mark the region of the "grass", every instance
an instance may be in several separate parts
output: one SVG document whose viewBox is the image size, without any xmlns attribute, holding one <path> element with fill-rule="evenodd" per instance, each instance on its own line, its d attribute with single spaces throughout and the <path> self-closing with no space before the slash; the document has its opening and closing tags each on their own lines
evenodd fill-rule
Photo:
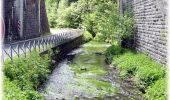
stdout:
<svg viewBox="0 0 170 100">
<path fill-rule="evenodd" d="M 166 98 L 166 88 L 165 90 L 166 84 L 165 76 L 166 74 L 166 68 L 165 66 L 160 64 L 153 60 L 151 58 L 144 54 L 129 50 L 123 50 L 123 52 L 121 52 L 120 53 L 120 48 L 116 48 L 112 49 L 108 48 L 111 49 L 106 51 L 106 56 L 108 57 L 112 57 L 112 62 L 111 60 L 112 65 L 120 69 L 120 76 L 123 78 L 133 77 L 134 82 L 138 85 L 140 90 L 144 93 L 145 93 L 146 98 L 147 98 L 150 100 L 167 100 L 165 99 L 156 99 L 159 98 Z M 151 91 L 155 91 L 156 92 L 151 92 Z M 161 84 L 162 86 L 158 85 Z M 118 50 L 119 52 L 117 52 Z"/>
<path fill-rule="evenodd" d="M 41 57 L 39 54 L 39 53 L 33 51 L 31 54 L 29 54 L 25 59 L 24 57 L 18 58 L 17 57 L 13 59 L 13 63 L 9 60 L 5 61 L 4 66 L 4 70 L 3 70 L 5 75 L 4 86 L 4 100 L 21 100 L 20 98 L 22 98 L 22 100 L 36 100 L 36 99 L 41 100 L 43 99 L 43 96 L 37 92 L 37 89 L 40 84 L 46 80 L 49 73 L 50 73 L 50 69 L 49 67 L 50 63 L 49 54 L 45 55 Z"/>
<path fill-rule="evenodd" d="M 166 88 L 167 84 L 166 80 L 168 80 L 166 78 L 163 78 L 159 79 L 159 80 L 155 82 L 156 83 L 150 86 L 149 87 L 146 91 L 145 97 L 146 96 L 148 98 L 150 99 L 148 100 L 167 100 L 167 96 L 166 91 L 167 93 L 167 86 Z"/>
</svg>

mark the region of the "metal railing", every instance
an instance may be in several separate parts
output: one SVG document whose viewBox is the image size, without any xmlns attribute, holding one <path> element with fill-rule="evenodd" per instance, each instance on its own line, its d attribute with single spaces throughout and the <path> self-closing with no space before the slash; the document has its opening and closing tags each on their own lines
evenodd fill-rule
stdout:
<svg viewBox="0 0 170 100">
<path fill-rule="evenodd" d="M 21 55 L 24 55 L 25 59 L 26 57 L 28 52 L 32 52 L 34 50 L 38 52 L 42 52 L 54 47 L 58 46 L 64 43 L 66 43 L 82 35 L 83 33 L 83 31 L 81 30 L 71 30 L 67 31 L 55 34 L 56 35 L 51 35 L 35 38 L 22 41 L 8 44 L 5 44 L 2 48 L 3 52 L 2 50 L 2 58 L 3 62 L 7 59 L 9 58 L 12 62 L 13 61 L 13 57 L 15 57 L 17 56 L 19 59 Z"/>
</svg>

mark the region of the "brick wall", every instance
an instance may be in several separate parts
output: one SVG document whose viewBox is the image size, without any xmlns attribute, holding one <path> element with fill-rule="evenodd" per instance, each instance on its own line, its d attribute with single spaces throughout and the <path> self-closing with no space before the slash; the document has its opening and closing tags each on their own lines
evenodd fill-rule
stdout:
<svg viewBox="0 0 170 100">
<path fill-rule="evenodd" d="M 167 20 L 167 0 L 130 0 L 131 3 L 126 3 L 127 0 L 123 0 L 123 4 L 121 5 L 125 5 L 122 8 L 123 11 L 129 8 L 132 8 L 133 14 L 134 14 L 136 30 L 135 37 L 135 46 L 138 51 L 146 53 L 152 58 L 159 62 L 159 63 L 166 64 L 167 60 Z"/>
</svg>

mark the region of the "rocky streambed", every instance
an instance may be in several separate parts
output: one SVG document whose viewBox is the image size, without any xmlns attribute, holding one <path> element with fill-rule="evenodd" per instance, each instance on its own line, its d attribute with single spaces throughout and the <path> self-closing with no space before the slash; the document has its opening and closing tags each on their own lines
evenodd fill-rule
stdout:
<svg viewBox="0 0 170 100">
<path fill-rule="evenodd" d="M 44 83 L 42 87 L 40 87 L 40 92 L 45 96 L 46 100 L 143 100 L 142 94 L 135 85 L 131 82 L 128 82 L 131 80 L 122 80 L 119 76 L 119 71 L 105 63 L 105 57 L 103 54 L 106 49 L 110 45 L 103 43 L 104 44 L 99 44 L 91 42 L 83 45 L 78 48 L 67 54 L 66 58 L 59 63 L 48 78 L 48 80 Z"/>
</svg>

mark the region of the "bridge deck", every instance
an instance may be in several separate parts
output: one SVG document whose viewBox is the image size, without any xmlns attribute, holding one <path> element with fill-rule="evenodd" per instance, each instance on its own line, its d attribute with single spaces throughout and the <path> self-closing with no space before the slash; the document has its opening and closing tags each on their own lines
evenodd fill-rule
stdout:
<svg viewBox="0 0 170 100">
<path fill-rule="evenodd" d="M 45 36 L 31 39 L 26 40 L 13 43 L 7 44 L 4 45 L 2 49 L 3 50 L 2 53 L 3 62 L 6 61 L 4 60 L 8 58 L 12 60 L 13 60 L 13 57 L 16 56 L 20 57 L 23 53 L 26 58 L 26 56 L 28 52 L 32 52 L 33 50 L 34 49 L 39 52 L 42 52 L 54 47 L 55 47 L 68 42 L 75 39 L 76 38 L 82 35 L 83 33 L 83 31 L 82 30 L 74 29 L 70 29 L 70 30 L 59 32 L 57 34 Z"/>
</svg>

